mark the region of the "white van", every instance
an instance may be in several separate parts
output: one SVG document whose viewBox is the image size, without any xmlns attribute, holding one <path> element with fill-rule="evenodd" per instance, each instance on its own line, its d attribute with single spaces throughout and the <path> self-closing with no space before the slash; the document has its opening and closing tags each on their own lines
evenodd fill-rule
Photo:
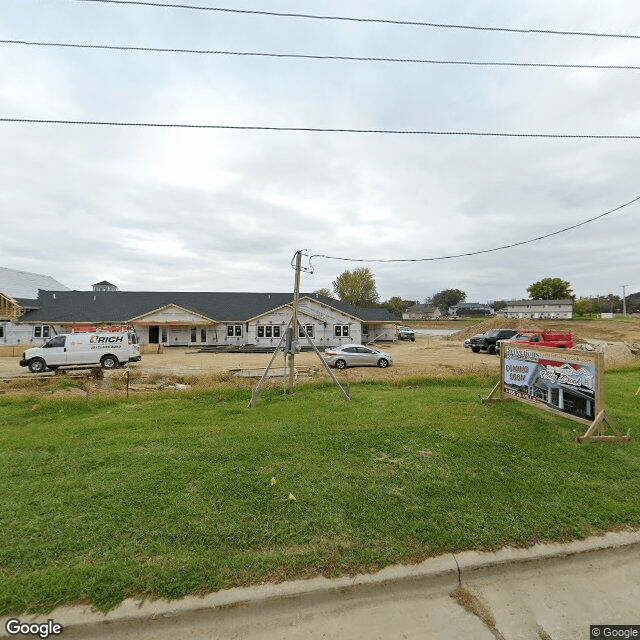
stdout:
<svg viewBox="0 0 640 640">
<path fill-rule="evenodd" d="M 121 331 L 117 332 L 89 332 L 65 334 L 58 335 L 45 342 L 42 347 L 26 349 L 19 363 L 21 367 L 28 367 L 31 372 L 36 373 L 43 372 L 47 369 L 55 371 L 62 366 L 77 366 L 100 365 L 105 369 L 114 369 L 129 362 L 136 362 L 141 360 L 140 350 L 137 335 L 132 331 Z"/>
</svg>

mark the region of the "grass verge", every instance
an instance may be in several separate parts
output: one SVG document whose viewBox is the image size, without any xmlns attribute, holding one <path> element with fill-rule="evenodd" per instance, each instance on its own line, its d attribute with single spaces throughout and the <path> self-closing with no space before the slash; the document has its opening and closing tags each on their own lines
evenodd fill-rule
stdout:
<svg viewBox="0 0 640 640">
<path fill-rule="evenodd" d="M 635 439 L 629 444 L 577 445 L 574 436 L 585 427 L 513 401 L 483 406 L 477 397 L 486 394 L 494 379 L 473 377 L 351 384 L 352 403 L 345 403 L 332 385 L 302 385 L 292 397 L 274 388 L 264 392 L 254 410 L 247 409 L 248 391 L 241 389 L 194 391 L 130 399 L 99 397 L 88 402 L 80 398 L 0 397 L 0 613 L 45 612 L 58 605 L 85 602 L 107 611 L 126 597 L 173 599 L 230 587 L 311 575 L 334 575 L 375 570 L 392 563 L 417 561 L 442 553 L 577 538 L 610 529 L 640 526 L 640 471 L 637 416 L 640 400 L 633 395 L 640 382 L 639 369 L 626 369 L 605 374 L 607 412 Z"/>
</svg>

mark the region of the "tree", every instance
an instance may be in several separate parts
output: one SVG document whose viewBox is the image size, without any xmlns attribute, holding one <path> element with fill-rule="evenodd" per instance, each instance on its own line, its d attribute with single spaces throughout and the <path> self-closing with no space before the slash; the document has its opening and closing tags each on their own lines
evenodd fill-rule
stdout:
<svg viewBox="0 0 640 640">
<path fill-rule="evenodd" d="M 405 310 L 416 303 L 413 301 L 404 300 L 399 296 L 393 296 L 388 300 L 382 303 L 382 306 L 387 309 L 390 313 L 394 314 L 397 318 L 401 318 Z"/>
<path fill-rule="evenodd" d="M 495 312 L 499 311 L 507 307 L 508 306 L 506 301 L 502 300 L 496 300 L 498 301 L 494 301 L 493 306 Z"/>
<path fill-rule="evenodd" d="M 331 292 L 328 288 L 321 288 L 313 292 L 316 295 L 322 296 L 324 297 L 333 298 L 333 294 Z"/>
<path fill-rule="evenodd" d="M 591 308 L 592 304 L 591 300 L 587 298 L 580 298 L 574 301 L 573 312 L 575 316 L 584 316 L 591 312 Z"/>
<path fill-rule="evenodd" d="M 369 268 L 363 267 L 358 269 L 344 271 L 333 283 L 333 290 L 340 301 L 363 307 L 371 306 L 377 303 L 379 299 L 375 284 L 375 280 Z"/>
<path fill-rule="evenodd" d="M 559 278 L 552 278 L 548 277 L 532 284 L 527 289 L 530 298 L 536 300 L 544 300 L 567 299 L 572 298 L 573 292 L 570 287 L 570 283 Z"/>
<path fill-rule="evenodd" d="M 433 295 L 430 299 L 430 303 L 439 309 L 443 309 L 447 310 L 452 307 L 458 304 L 466 299 L 466 293 L 458 289 L 447 289 Z"/>
</svg>

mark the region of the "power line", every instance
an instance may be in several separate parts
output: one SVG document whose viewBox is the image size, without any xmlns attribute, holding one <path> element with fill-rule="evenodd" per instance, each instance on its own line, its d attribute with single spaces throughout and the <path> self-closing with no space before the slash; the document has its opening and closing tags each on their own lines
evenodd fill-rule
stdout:
<svg viewBox="0 0 640 640">
<path fill-rule="evenodd" d="M 640 65 L 619 65 L 568 63 L 550 63 L 499 61 L 485 61 L 405 58 L 366 56 L 303 54 L 264 52 L 197 49 L 167 48 L 126 45 L 116 45 L 15 40 L 0 39 L 0 44 L 63 48 L 132 52 L 172 53 L 248 57 L 263 57 L 283 59 L 327 60 L 402 63 L 441 65 L 477 66 L 486 67 L 518 67 L 574 69 L 621 70 L 640 70 Z"/>
<path fill-rule="evenodd" d="M 158 128 L 204 129 L 215 130 L 260 131 L 283 132 L 369 134 L 434 136 L 490 137 L 532 139 L 605 140 L 640 140 L 640 135 L 608 134 L 533 133 L 514 132 L 445 130 L 446 131 L 428 130 L 372 129 L 352 128 L 337 128 L 278 126 L 238 125 L 137 122 L 52 119 L 18 118 L 0 117 L 0 123 L 40 124 L 57 125 Z"/>
<path fill-rule="evenodd" d="M 225 8 L 173 3 L 160 3 L 138 0 L 76 0 L 74 1 L 123 5 L 133 5 L 160 8 L 168 8 L 181 9 L 276 17 L 340 21 L 426 27 L 434 28 L 500 32 L 541 35 L 581 36 L 588 37 L 640 39 L 640 35 L 630 34 L 565 30 L 557 30 L 534 28 L 518 28 L 445 23 L 378 18 L 356 17 L 268 11 Z"/>
<path fill-rule="evenodd" d="M 640 196 L 631 200 L 608 211 L 583 221 L 538 237 L 493 248 L 437 257 L 406 259 L 383 259 L 349 258 L 339 257 L 322 254 L 314 254 L 309 257 L 309 265 L 312 270 L 311 262 L 315 258 L 320 258 L 350 262 L 400 263 L 436 261 L 453 259 L 478 255 L 495 252 L 528 244 L 535 242 L 570 231 L 610 215 L 639 201 L 640 201 Z"/>
</svg>

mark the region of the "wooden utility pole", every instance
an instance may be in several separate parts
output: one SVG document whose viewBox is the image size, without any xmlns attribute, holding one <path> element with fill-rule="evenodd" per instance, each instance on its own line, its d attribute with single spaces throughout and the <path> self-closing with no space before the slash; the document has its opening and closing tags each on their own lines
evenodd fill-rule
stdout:
<svg viewBox="0 0 640 640">
<path fill-rule="evenodd" d="M 308 334 L 302 323 L 299 330 L 297 316 L 299 296 L 302 251 L 297 251 L 295 255 L 295 281 L 292 305 L 292 315 L 289 325 L 275 349 L 271 359 L 263 374 L 259 383 L 253 392 L 249 407 L 255 406 L 259 395 L 269 373 L 271 367 L 284 341 L 284 350 L 287 357 L 288 376 L 287 393 L 293 393 L 295 377 L 295 354 L 298 349 L 298 339 L 300 335 L 306 338 L 320 360 L 329 376 L 341 391 L 346 402 L 351 400 L 347 391 L 342 387 Z"/>
<path fill-rule="evenodd" d="M 290 350 L 288 356 L 289 377 L 288 382 L 288 393 L 293 393 L 295 373 L 295 352 L 297 348 L 298 338 L 298 331 L 297 312 L 300 284 L 301 260 L 302 251 L 298 250 L 295 255 L 295 278 L 294 291 L 292 305 L 291 333 Z"/>
</svg>

